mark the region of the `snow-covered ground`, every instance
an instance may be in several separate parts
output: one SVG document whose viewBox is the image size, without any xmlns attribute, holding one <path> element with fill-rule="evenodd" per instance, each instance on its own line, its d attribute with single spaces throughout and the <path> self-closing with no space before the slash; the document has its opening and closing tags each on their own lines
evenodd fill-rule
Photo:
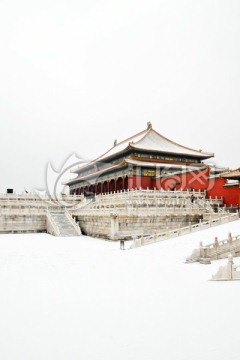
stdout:
<svg viewBox="0 0 240 360">
<path fill-rule="evenodd" d="M 58 238 L 46 234 L 0 235 L 0 358 L 4 360 L 176 360 L 239 360 L 240 282 L 214 282 L 208 281 L 221 264 L 225 264 L 226 260 L 215 261 L 211 265 L 185 264 L 185 259 L 202 239 L 205 243 L 212 242 L 215 235 L 225 239 L 230 231 L 234 234 L 240 234 L 240 221 L 196 233 L 129 251 L 119 251 L 119 244 L 86 237 Z"/>
</svg>

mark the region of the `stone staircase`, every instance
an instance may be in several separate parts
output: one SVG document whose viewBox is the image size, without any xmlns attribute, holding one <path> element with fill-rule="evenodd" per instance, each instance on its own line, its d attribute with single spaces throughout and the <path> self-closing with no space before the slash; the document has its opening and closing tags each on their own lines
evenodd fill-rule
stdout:
<svg viewBox="0 0 240 360">
<path fill-rule="evenodd" d="M 77 223 L 75 221 L 65 208 L 59 208 L 58 207 L 54 208 L 48 209 L 47 216 L 47 223 L 48 232 L 53 235 L 58 236 L 66 237 L 71 236 L 77 236 L 81 235 L 81 230 Z"/>
</svg>

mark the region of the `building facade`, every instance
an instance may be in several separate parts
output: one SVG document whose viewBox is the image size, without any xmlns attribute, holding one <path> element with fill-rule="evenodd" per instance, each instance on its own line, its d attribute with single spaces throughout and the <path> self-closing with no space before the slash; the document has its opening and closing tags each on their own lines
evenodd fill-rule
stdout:
<svg viewBox="0 0 240 360">
<path fill-rule="evenodd" d="M 195 150 L 178 144 L 166 138 L 153 129 L 152 124 L 149 122 L 146 129 L 118 143 L 115 141 L 113 147 L 101 156 L 94 160 L 83 166 L 77 167 L 71 171 L 76 174 L 76 177 L 66 183 L 70 188 L 70 194 L 74 195 L 89 194 L 100 194 L 116 192 L 133 189 L 162 189 L 191 188 L 205 190 L 207 189 L 207 183 L 211 169 L 204 161 L 213 157 L 213 153 L 205 152 L 201 150 Z"/>
</svg>

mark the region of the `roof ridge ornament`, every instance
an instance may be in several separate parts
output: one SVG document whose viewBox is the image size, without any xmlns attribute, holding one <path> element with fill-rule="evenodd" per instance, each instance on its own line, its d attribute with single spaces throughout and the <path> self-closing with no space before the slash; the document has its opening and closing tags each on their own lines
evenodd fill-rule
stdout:
<svg viewBox="0 0 240 360">
<path fill-rule="evenodd" d="M 114 143 L 114 148 L 117 144 L 117 140 L 115 138 Z"/>
<path fill-rule="evenodd" d="M 147 129 L 149 129 L 147 130 L 152 129 L 152 124 L 149 120 L 147 123 Z"/>
</svg>

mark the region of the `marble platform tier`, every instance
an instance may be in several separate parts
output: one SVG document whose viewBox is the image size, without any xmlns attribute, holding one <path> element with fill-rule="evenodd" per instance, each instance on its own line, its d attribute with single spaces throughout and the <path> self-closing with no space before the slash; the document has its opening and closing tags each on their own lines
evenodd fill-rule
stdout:
<svg viewBox="0 0 240 360">
<path fill-rule="evenodd" d="M 56 198 L 47 196 L 41 197 L 35 194 L 23 194 L 19 195 L 13 194 L 2 194 L 0 197 L 0 233 L 20 233 L 47 232 L 56 236 L 73 236 L 81 234 L 80 228 L 68 210 L 70 208 L 83 207 L 90 203 L 82 196 L 74 196 L 60 195 Z"/>
<path fill-rule="evenodd" d="M 112 240 L 131 240 L 134 238 L 147 237 L 162 233 L 167 230 L 172 231 L 198 224 L 202 221 L 213 221 L 227 215 L 224 207 L 222 198 L 206 199 L 206 192 L 196 191 L 173 191 L 137 189 L 102 195 L 95 195 L 91 202 L 84 207 L 71 210 L 72 215 L 77 218 L 83 233 L 87 235 L 104 238 Z"/>
</svg>

